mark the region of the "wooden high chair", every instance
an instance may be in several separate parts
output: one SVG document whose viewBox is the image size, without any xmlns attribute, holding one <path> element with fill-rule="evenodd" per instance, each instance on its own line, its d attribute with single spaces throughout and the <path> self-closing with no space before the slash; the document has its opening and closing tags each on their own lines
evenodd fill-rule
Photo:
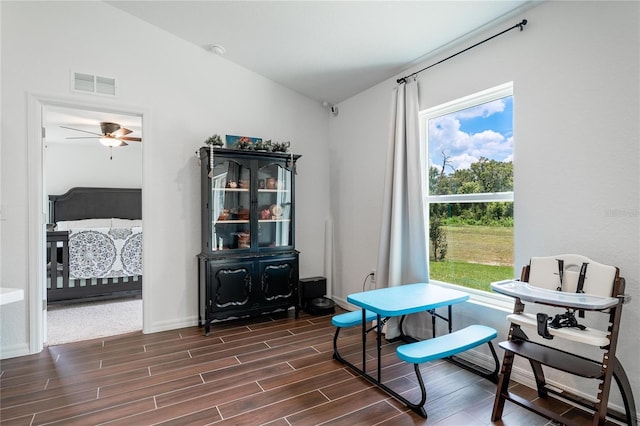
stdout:
<svg viewBox="0 0 640 426">
<path fill-rule="evenodd" d="M 501 419 L 505 401 L 508 400 L 554 421 L 569 425 L 573 424 L 572 420 L 540 405 L 535 404 L 513 393 L 508 390 L 515 355 L 528 359 L 533 371 L 539 397 L 544 398 L 555 395 L 593 412 L 593 425 L 604 425 L 607 416 L 633 426 L 637 424 L 635 404 L 629 380 L 622 366 L 615 355 L 617 346 L 622 307 L 631 298 L 624 295 L 625 281 L 619 274 L 619 268 L 598 263 L 584 256 L 567 254 L 547 257 L 535 257 L 523 269 L 520 281 L 511 280 L 492 283 L 492 290 L 515 298 L 514 313 L 507 316 L 510 325 L 508 340 L 499 344 L 505 351 L 491 418 L 494 422 Z M 591 400 L 547 384 L 544 375 L 543 366 L 597 381 L 598 385 L 597 395 Z M 601 356 L 586 357 L 557 348 L 563 340 L 598 348 Z M 617 382 L 625 409 L 624 415 L 607 407 L 612 379 Z M 556 315 L 539 312 L 526 314 L 524 301 L 558 308 Z M 605 315 L 609 321 L 594 321 L 603 324 L 601 328 L 586 327 L 580 323 L 585 312 L 589 312 L 589 319 L 604 319 L 601 314 Z M 537 335 L 535 339 L 529 338 L 522 329 L 526 327 L 532 336 Z"/>
</svg>

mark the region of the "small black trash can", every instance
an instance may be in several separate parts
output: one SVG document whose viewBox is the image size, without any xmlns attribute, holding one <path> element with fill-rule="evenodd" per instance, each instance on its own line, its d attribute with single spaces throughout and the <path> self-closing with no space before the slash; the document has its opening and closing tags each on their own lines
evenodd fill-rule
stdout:
<svg viewBox="0 0 640 426">
<path fill-rule="evenodd" d="M 326 291 L 326 277 L 311 277 L 309 278 L 303 278 L 299 280 L 299 286 L 298 290 L 300 306 L 303 310 L 312 315 L 322 315 L 333 314 L 335 311 L 335 303 L 330 299 L 325 297 Z"/>
</svg>

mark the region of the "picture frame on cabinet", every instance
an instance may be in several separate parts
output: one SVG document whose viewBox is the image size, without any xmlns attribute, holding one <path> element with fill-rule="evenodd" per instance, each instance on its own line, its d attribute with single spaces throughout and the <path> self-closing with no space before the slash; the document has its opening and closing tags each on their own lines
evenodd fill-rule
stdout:
<svg viewBox="0 0 640 426">
<path fill-rule="evenodd" d="M 226 135 L 225 140 L 226 138 L 226 147 L 233 149 L 239 149 L 252 150 L 254 145 L 258 142 L 262 142 L 262 138 L 254 137 L 242 136 L 230 135 Z"/>
</svg>

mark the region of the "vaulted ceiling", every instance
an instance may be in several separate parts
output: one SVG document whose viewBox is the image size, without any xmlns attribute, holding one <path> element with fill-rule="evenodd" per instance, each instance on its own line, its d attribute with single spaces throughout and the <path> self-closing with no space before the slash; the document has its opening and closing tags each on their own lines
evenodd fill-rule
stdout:
<svg viewBox="0 0 640 426">
<path fill-rule="evenodd" d="M 451 45 L 462 42 L 478 32 L 506 19 L 539 2 L 530 0 L 422 1 L 186 1 L 107 1 L 109 4 L 205 49 L 211 49 L 212 45 L 223 46 L 225 58 L 311 98 L 336 104 L 400 72 Z"/>
<path fill-rule="evenodd" d="M 132 1 L 105 1 L 110 5 L 162 29 L 215 54 L 212 45 L 222 46 L 224 58 L 319 102 L 336 104 L 419 63 L 455 45 L 465 46 L 464 41 L 491 26 L 504 22 L 505 27 L 515 24 L 510 18 L 537 4 L 540 0 L 408 1 L 221 1 L 214 0 Z M 71 142 L 70 137 L 83 136 L 81 132 L 62 129 L 61 125 L 99 133 L 99 121 L 114 121 L 134 131 L 134 136 L 141 136 L 140 117 L 121 116 L 51 107 L 47 112 L 45 125 L 48 142 Z"/>
</svg>

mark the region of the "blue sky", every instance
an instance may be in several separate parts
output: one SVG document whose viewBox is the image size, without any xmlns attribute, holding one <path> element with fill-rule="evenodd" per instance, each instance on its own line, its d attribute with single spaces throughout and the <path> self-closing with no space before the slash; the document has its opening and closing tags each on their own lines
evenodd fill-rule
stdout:
<svg viewBox="0 0 640 426">
<path fill-rule="evenodd" d="M 462 169 L 467 168 L 481 157 L 502 161 L 513 161 L 513 98 L 510 96 L 429 120 L 428 124 L 429 140 L 429 165 L 440 169 L 442 165 L 442 150 L 449 158 L 449 163 L 456 169 Z M 451 168 L 447 167 L 446 173 L 452 172 Z"/>
</svg>

